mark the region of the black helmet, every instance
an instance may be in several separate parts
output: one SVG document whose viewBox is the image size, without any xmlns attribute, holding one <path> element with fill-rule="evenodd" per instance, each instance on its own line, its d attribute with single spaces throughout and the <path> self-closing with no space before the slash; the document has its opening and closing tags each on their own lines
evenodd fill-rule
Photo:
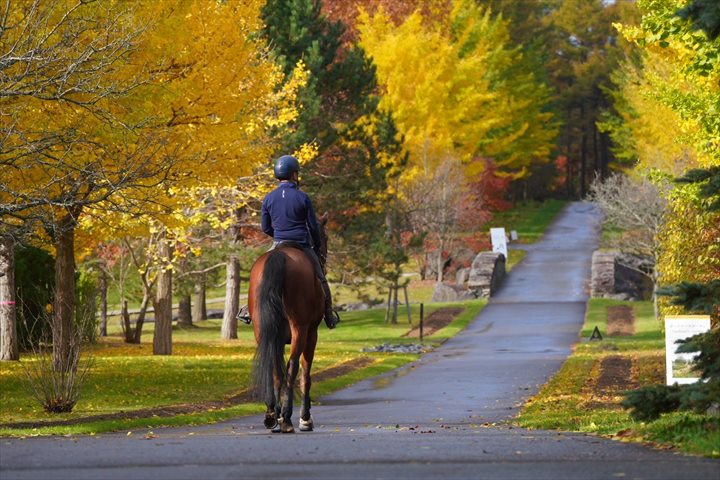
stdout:
<svg viewBox="0 0 720 480">
<path fill-rule="evenodd" d="M 292 176 L 293 172 L 299 172 L 300 168 L 299 161 L 294 156 L 288 155 L 284 155 L 275 160 L 274 173 L 276 178 L 280 180 L 289 180 Z"/>
</svg>

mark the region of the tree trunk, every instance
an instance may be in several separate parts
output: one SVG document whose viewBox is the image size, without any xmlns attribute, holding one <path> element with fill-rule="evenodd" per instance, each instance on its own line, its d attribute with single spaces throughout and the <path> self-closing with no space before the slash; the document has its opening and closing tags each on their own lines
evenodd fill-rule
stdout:
<svg viewBox="0 0 720 480">
<path fill-rule="evenodd" d="M 166 238 L 161 238 L 158 245 L 161 266 L 158 274 L 157 283 L 156 295 L 154 303 L 154 312 L 155 322 L 154 327 L 153 350 L 154 355 L 172 355 L 172 271 L 170 263 L 172 254 L 172 248 L 168 243 Z"/>
<path fill-rule="evenodd" d="M 67 364 L 70 351 L 75 305 L 75 277 L 74 242 L 74 219 L 68 215 L 57 224 L 55 247 L 56 251 L 55 265 L 56 269 L 55 276 L 55 287 L 53 309 L 53 363 L 56 368 L 60 369 Z"/>
<path fill-rule="evenodd" d="M 16 306 L 14 273 L 15 269 L 14 262 L 14 242 L 12 238 L 8 236 L 0 236 L 0 279 L 0 360 L 7 361 L 19 360 L 19 352 L 16 321 Z"/>
<path fill-rule="evenodd" d="M 152 293 L 152 291 L 148 289 L 149 290 L 144 291 L 144 294 L 134 331 L 132 338 L 129 342 L 131 343 L 140 344 L 141 340 L 142 331 L 147 311 Z"/>
<path fill-rule="evenodd" d="M 191 302 L 191 294 L 183 294 L 179 300 L 178 323 L 179 326 L 188 327 L 192 327 Z"/>
<path fill-rule="evenodd" d="M 100 288 L 100 337 L 107 337 L 107 292 L 108 288 L 107 283 L 107 275 L 105 271 L 101 271 L 99 290 Z"/>
<path fill-rule="evenodd" d="M 123 299 L 121 307 L 121 323 L 123 330 L 125 338 L 125 343 L 132 343 L 133 335 L 132 328 L 130 324 L 130 317 L 128 309 L 128 305 L 127 300 Z"/>
<path fill-rule="evenodd" d="M 398 279 L 395 279 L 393 287 L 393 309 L 392 313 L 391 324 L 397 324 L 398 302 L 398 292 L 399 288 L 398 283 Z"/>
<path fill-rule="evenodd" d="M 237 257 L 233 256 L 227 261 L 226 278 L 226 291 L 224 311 L 221 333 L 221 339 L 237 339 L 237 320 L 236 316 L 238 312 L 239 308 L 240 278 L 240 265 Z"/>
<path fill-rule="evenodd" d="M 205 282 L 204 278 L 198 281 L 195 285 L 194 294 L 195 292 L 195 300 L 192 306 L 192 322 L 198 322 L 207 318 L 207 315 L 205 310 L 206 298 L 206 291 Z"/>
</svg>

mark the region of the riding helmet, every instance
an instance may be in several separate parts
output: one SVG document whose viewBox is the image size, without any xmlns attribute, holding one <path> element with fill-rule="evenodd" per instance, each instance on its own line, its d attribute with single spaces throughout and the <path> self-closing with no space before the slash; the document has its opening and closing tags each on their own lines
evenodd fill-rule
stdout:
<svg viewBox="0 0 720 480">
<path fill-rule="evenodd" d="M 290 155 L 284 155 L 275 160 L 274 173 L 276 178 L 280 180 L 287 180 L 291 178 L 293 172 L 299 172 L 300 168 L 299 161 L 294 156 Z"/>
</svg>

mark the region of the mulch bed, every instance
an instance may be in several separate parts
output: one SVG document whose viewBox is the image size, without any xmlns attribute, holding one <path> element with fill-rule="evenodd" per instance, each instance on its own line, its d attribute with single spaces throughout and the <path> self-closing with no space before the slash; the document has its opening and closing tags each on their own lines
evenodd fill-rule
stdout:
<svg viewBox="0 0 720 480">
<path fill-rule="evenodd" d="M 586 385 L 585 389 L 590 391 L 591 399 L 587 406 L 591 408 L 603 408 L 614 407 L 621 408 L 618 402 L 618 398 L 624 391 L 634 389 L 638 387 L 632 371 L 632 359 L 618 355 L 611 355 L 603 358 L 599 366 L 600 374 L 596 379 L 591 379 Z"/>
<path fill-rule="evenodd" d="M 618 306 L 611 306 L 607 308 L 607 336 L 629 336 L 635 334 L 635 317 L 634 312 L 631 306 L 622 305 Z"/>
<path fill-rule="evenodd" d="M 445 307 L 437 310 L 424 319 L 423 324 L 423 336 L 429 336 L 450 324 L 457 315 L 464 311 L 464 308 L 460 307 Z M 407 337 L 414 338 L 419 338 L 419 327 L 412 329 L 403 336 Z"/>
<path fill-rule="evenodd" d="M 0 428 L 13 428 L 17 429 L 50 427 L 55 426 L 66 426 L 98 421 L 160 417 L 165 418 L 179 415 L 197 413 L 226 408 L 253 401 L 252 393 L 248 388 L 234 395 L 218 401 L 211 401 L 189 404 L 184 404 L 135 410 L 127 412 L 123 411 L 115 413 L 82 417 L 66 420 L 8 423 L 0 424 Z M 322 381 L 343 376 L 355 370 L 363 368 L 373 363 L 374 359 L 367 357 L 360 357 L 325 369 L 313 374 L 312 378 L 314 382 Z"/>
</svg>

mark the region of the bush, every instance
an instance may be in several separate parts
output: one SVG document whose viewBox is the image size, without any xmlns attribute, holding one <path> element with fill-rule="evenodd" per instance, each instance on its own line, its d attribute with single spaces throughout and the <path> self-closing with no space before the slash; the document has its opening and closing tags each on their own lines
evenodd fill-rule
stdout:
<svg viewBox="0 0 720 480">
<path fill-rule="evenodd" d="M 50 323 L 42 320 L 47 316 L 47 307 L 52 304 L 54 284 L 54 258 L 43 250 L 33 247 L 26 247 L 18 246 L 15 251 L 15 275 L 17 307 L 17 322 L 19 346 L 24 350 L 29 350 L 41 340 L 50 334 Z"/>
</svg>

